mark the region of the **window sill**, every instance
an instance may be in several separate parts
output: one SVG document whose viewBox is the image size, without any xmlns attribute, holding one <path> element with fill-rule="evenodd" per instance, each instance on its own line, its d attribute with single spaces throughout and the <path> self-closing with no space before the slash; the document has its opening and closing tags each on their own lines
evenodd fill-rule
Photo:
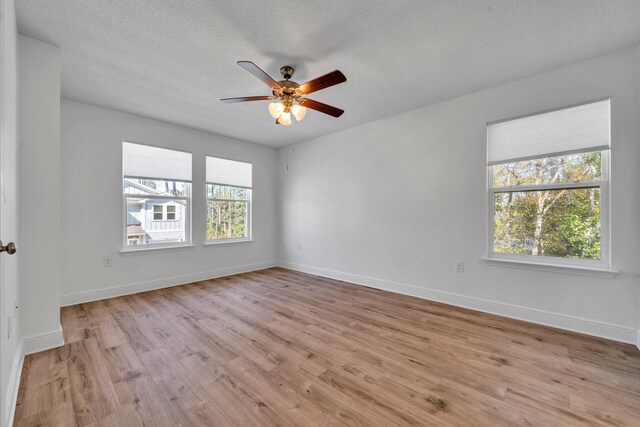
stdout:
<svg viewBox="0 0 640 427">
<path fill-rule="evenodd" d="M 120 254 L 125 256 L 129 255 L 140 254 L 150 252 L 154 252 L 168 250 L 189 248 L 193 248 L 196 246 L 188 243 L 183 245 L 159 246 L 146 247 L 128 248 L 124 248 L 120 250 Z"/>
<path fill-rule="evenodd" d="M 255 241 L 252 239 L 221 239 L 219 240 L 209 240 L 204 243 L 204 246 L 213 246 L 224 245 L 240 243 L 251 243 Z"/>
<path fill-rule="evenodd" d="M 575 265 L 547 263 L 524 260 L 504 258 L 484 257 L 482 259 L 491 265 L 509 268 L 525 269 L 558 273 L 597 277 L 614 278 L 619 272 L 608 268 L 592 267 Z"/>
</svg>

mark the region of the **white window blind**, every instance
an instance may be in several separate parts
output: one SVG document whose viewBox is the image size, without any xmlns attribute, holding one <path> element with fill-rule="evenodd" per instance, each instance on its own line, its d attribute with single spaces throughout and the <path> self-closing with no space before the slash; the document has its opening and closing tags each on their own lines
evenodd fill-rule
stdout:
<svg viewBox="0 0 640 427">
<path fill-rule="evenodd" d="M 125 177 L 151 178 L 156 179 L 191 182 L 192 178 L 192 154 L 184 152 L 138 144 L 133 143 L 123 142 L 123 172 Z"/>
<path fill-rule="evenodd" d="M 206 159 L 206 183 L 248 188 L 252 188 L 252 164 L 244 162 L 230 160 L 207 156 Z"/>
<path fill-rule="evenodd" d="M 610 99 L 604 100 L 520 118 L 489 124 L 487 128 L 488 154 L 488 165 L 580 152 L 610 149 Z"/>
</svg>

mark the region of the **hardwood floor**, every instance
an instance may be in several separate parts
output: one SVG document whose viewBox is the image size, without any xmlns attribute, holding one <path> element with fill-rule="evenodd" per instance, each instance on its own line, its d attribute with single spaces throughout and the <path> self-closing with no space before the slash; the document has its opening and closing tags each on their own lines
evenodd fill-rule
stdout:
<svg viewBox="0 0 640 427">
<path fill-rule="evenodd" d="M 282 269 L 277 268 L 64 308 L 61 314 L 66 343 L 63 347 L 26 357 L 16 409 L 15 425 L 148 426 L 206 425 L 227 426 L 280 425 L 316 426 L 352 425 L 367 426 L 424 425 L 640 425 L 640 353 L 635 347 Z"/>
</svg>

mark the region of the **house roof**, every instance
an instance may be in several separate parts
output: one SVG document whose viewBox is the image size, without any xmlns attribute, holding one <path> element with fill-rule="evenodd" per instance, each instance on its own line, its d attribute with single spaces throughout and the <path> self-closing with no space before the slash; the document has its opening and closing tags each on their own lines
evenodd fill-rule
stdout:
<svg viewBox="0 0 640 427">
<path fill-rule="evenodd" d="M 145 185 L 133 179 L 129 178 L 125 178 L 125 184 L 132 187 L 136 188 L 144 193 L 140 195 L 142 195 L 146 194 L 153 195 L 157 195 L 168 194 Z"/>
<path fill-rule="evenodd" d="M 139 225 L 128 225 L 127 228 L 127 236 L 137 236 L 146 234 L 145 230 Z"/>
<path fill-rule="evenodd" d="M 150 199 L 143 197 L 146 195 L 174 197 L 171 193 L 165 191 L 161 191 L 150 187 L 139 182 L 135 179 L 129 178 L 124 178 L 125 188 L 125 194 L 131 197 L 128 201 L 129 204 L 145 204 L 150 202 Z M 152 201 L 155 204 L 174 204 L 185 205 L 186 203 L 182 200 L 166 200 L 156 199 Z M 126 187 L 132 187 L 137 189 L 141 192 L 138 194 L 126 192 Z"/>
</svg>

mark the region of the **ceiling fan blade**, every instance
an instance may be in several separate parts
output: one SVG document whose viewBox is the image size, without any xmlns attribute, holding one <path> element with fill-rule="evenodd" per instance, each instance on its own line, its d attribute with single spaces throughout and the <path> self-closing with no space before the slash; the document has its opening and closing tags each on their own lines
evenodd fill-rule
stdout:
<svg viewBox="0 0 640 427">
<path fill-rule="evenodd" d="M 270 100 L 274 98 L 273 96 L 253 96 L 249 97 L 245 97 L 227 98 L 221 99 L 222 102 L 227 103 L 235 103 L 240 102 L 255 101 Z"/>
<path fill-rule="evenodd" d="M 298 88 L 301 92 L 305 94 L 309 94 L 344 82 L 347 80 L 343 73 L 338 70 L 329 73 L 312 80 L 302 85 Z"/>
<path fill-rule="evenodd" d="M 236 63 L 274 90 L 277 89 L 281 89 L 280 85 L 266 73 L 251 61 L 239 61 Z"/>
<path fill-rule="evenodd" d="M 304 106 L 315 110 L 332 116 L 337 118 L 341 116 L 344 112 L 344 110 L 316 101 L 306 98 L 299 99 L 299 103 Z"/>
</svg>

